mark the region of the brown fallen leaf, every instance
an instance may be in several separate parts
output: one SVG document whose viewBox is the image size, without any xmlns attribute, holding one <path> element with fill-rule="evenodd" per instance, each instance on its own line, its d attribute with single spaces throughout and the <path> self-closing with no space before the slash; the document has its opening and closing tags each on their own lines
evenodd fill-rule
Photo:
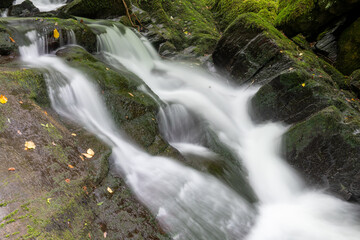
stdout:
<svg viewBox="0 0 360 240">
<path fill-rule="evenodd" d="M 35 149 L 36 147 L 36 146 L 33 141 L 26 141 L 25 144 L 25 150 Z"/>
<path fill-rule="evenodd" d="M 128 92 L 128 93 L 131 97 L 135 97 L 134 96 L 132 93 Z"/>
<path fill-rule="evenodd" d="M 65 179 L 66 184 L 67 183 L 70 183 L 70 179 Z"/>
<path fill-rule="evenodd" d="M 72 169 L 75 167 L 69 164 L 68 166 L 71 170 Z"/>
<path fill-rule="evenodd" d="M 9 35 L 9 40 L 10 38 L 11 42 L 15 43 L 15 40 L 11 37 Z"/>
<path fill-rule="evenodd" d="M 23 104 L 23 101 L 19 101 L 20 104 Z"/>
<path fill-rule="evenodd" d="M 15 171 L 17 169 L 13 168 L 8 168 L 8 171 Z"/>
<path fill-rule="evenodd" d="M 82 157 L 80 154 L 79 158 L 80 157 L 83 162 L 84 160 L 83 155 Z"/>
</svg>

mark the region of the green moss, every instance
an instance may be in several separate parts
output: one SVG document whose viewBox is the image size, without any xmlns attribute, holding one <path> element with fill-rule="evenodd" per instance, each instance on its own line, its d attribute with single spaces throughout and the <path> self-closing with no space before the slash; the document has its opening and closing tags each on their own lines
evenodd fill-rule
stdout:
<svg viewBox="0 0 360 240">
<path fill-rule="evenodd" d="M 241 14 L 250 12 L 257 13 L 262 17 L 268 21 L 273 22 L 276 16 L 278 5 L 278 0 L 215 0 L 212 3 L 212 11 L 214 12 L 222 30 L 226 29 L 226 27 L 230 24 Z"/>
<path fill-rule="evenodd" d="M 192 1 L 188 0 L 178 0 L 170 1 L 154 0 L 152 1 L 137 1 L 137 5 L 150 13 L 151 17 L 156 18 L 156 25 L 152 25 L 153 30 L 159 34 L 166 42 L 166 40 L 172 43 L 179 50 L 183 49 L 191 45 L 197 47 L 195 51 L 200 55 L 211 52 L 217 43 L 211 39 L 219 39 L 220 35 L 218 31 L 213 17 L 207 5 L 205 0 Z M 204 44 L 203 38 L 208 39 L 212 40 L 205 45 Z"/>
<path fill-rule="evenodd" d="M 43 106 L 50 106 L 50 101 L 48 97 L 46 83 L 42 73 L 36 70 L 28 69 L 24 69 L 17 71 L 7 71 L 2 73 L 7 79 L 7 81 L 14 81 L 11 83 L 14 87 L 14 84 L 18 85 L 20 88 L 17 90 L 25 92 L 28 94 L 29 98 L 35 100 L 39 104 Z"/>
<path fill-rule="evenodd" d="M 341 34 L 339 40 L 338 44 L 339 48 L 339 51 L 336 64 L 337 68 L 346 75 L 350 75 L 353 71 L 360 68 L 360 37 L 359 39 L 360 33 L 360 18 L 359 18 Z"/>
<path fill-rule="evenodd" d="M 279 13 L 275 20 L 275 25 L 278 26 L 291 22 L 300 17 L 306 16 L 311 17 L 310 15 L 311 11 L 315 8 L 315 1 L 313 0 L 280 0 L 279 6 Z M 308 17 L 303 17 L 306 18 Z"/>
<path fill-rule="evenodd" d="M 18 213 L 19 210 L 18 209 L 12 212 L 8 215 L 3 218 L 3 221 L 11 218 Z"/>
</svg>

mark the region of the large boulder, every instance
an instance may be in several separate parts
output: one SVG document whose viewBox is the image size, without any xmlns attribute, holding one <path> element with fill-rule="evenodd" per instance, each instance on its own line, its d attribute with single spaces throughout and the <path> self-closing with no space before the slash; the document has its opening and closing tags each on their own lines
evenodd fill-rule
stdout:
<svg viewBox="0 0 360 240">
<path fill-rule="evenodd" d="M 294 36 L 299 33 L 302 33 L 306 36 L 314 39 L 321 32 L 326 28 L 328 24 L 344 16 L 358 15 L 358 9 L 360 5 L 360 1 L 358 0 L 335 1 L 331 0 L 318 1 L 314 0 L 280 0 L 278 14 L 275 21 L 275 25 L 282 30 L 290 37 Z"/>
<path fill-rule="evenodd" d="M 37 70 L 13 68 L 9 65 L 2 65 L 0 71 L 1 95 L 5 95 L 8 100 L 6 104 L 0 104 L 0 196 L 0 230 L 2 239 L 84 239 L 88 238 L 99 239 L 104 238 L 104 231 L 110 236 L 116 236 L 122 239 L 133 237 L 129 239 L 156 239 L 164 235 L 148 210 L 133 196 L 123 180 L 113 175 L 109 170 L 109 158 L 111 151 L 104 143 L 78 126 L 61 119 L 49 106 L 50 102 L 47 96 L 45 80 L 41 71 Z M 91 159 L 81 160 L 81 154 L 86 152 L 89 147 L 94 150 L 95 154 Z M 26 140 L 34 142 L 34 148 L 24 149 Z M 107 190 L 108 186 L 114 191 L 111 195 Z"/>
<path fill-rule="evenodd" d="M 30 0 L 26 0 L 20 4 L 11 6 L 9 10 L 9 16 L 30 17 L 35 16 L 36 14 L 40 12 L 40 11 Z"/>
<path fill-rule="evenodd" d="M 352 114 L 350 111 L 347 115 L 342 114 L 336 107 L 331 106 L 320 111 L 304 121 L 296 124 L 290 128 L 284 137 L 286 159 L 306 176 L 308 183 L 315 186 L 328 189 L 346 200 L 360 202 L 360 120 L 359 113 Z"/>
<path fill-rule="evenodd" d="M 345 74 L 349 75 L 356 69 L 360 68 L 360 18 L 359 18 L 354 22 L 341 34 L 339 39 L 338 44 L 339 51 L 337 59 L 336 66 L 339 70 Z"/>
<path fill-rule="evenodd" d="M 256 14 L 248 13 L 240 16 L 229 26 L 219 41 L 213 56 L 214 63 L 221 70 L 227 71 L 234 80 L 240 84 L 261 86 L 259 90 L 251 100 L 251 115 L 256 122 L 273 121 L 281 121 L 295 126 L 286 133 L 285 142 L 285 154 L 288 161 L 293 165 L 308 179 L 312 179 L 309 183 L 318 187 L 327 187 L 332 192 L 340 195 L 349 200 L 358 200 L 359 196 L 357 191 L 358 173 L 360 171 L 358 142 L 359 136 L 357 131 L 360 127 L 359 101 L 353 93 L 347 90 L 351 89 L 349 79 L 344 76 L 332 66 L 314 54 L 300 36 L 296 37 L 297 46 L 270 24 Z M 323 179 L 327 179 L 328 185 L 325 185 Z M 316 166 L 326 163 L 322 168 Z M 318 149 L 312 148 L 316 145 Z M 345 149 L 342 153 L 341 148 Z"/>
<path fill-rule="evenodd" d="M 276 16 L 276 12 L 278 7 L 278 1 L 274 0 L 245 0 L 247 1 L 241 0 L 215 0 L 211 6 L 211 11 L 215 13 L 216 18 L 220 26 L 221 30 L 225 30 L 238 16 L 244 13 L 252 12 L 257 13 L 271 22 L 275 20 Z"/>
<path fill-rule="evenodd" d="M 60 10 L 64 12 L 71 15 L 89 18 L 101 18 L 116 17 L 126 15 L 126 9 L 122 0 L 120 1 L 115 1 L 93 0 L 74 0 L 69 3 Z M 128 8 L 132 7 L 131 6 L 130 1 L 126 0 L 125 2 Z"/>
</svg>

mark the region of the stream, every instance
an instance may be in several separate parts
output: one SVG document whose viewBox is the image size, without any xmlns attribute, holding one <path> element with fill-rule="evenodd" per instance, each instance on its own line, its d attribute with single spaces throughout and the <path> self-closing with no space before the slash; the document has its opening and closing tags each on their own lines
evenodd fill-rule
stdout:
<svg viewBox="0 0 360 240">
<path fill-rule="evenodd" d="M 278 123 L 254 124 L 249 115 L 249 101 L 259 88 L 255 87 L 239 87 L 192 64 L 162 60 L 148 41 L 131 30 L 120 25 L 106 26 L 99 23 L 88 25 L 94 29 L 101 30 L 98 36 L 98 53 L 104 61 L 116 69 L 126 68 L 140 78 L 161 100 L 158 118 L 162 134 L 168 142 L 185 156 L 195 156 L 212 161 L 218 154 L 206 146 L 202 137 L 203 131 L 211 131 L 232 152 L 235 159 L 246 170 L 237 172 L 240 178 L 225 176 L 221 178 L 185 165 L 178 160 L 150 155 L 127 139 L 127 136 L 117 129 L 107 109 L 97 86 L 82 72 L 67 65 L 62 59 L 46 51 L 46 39 L 34 30 L 27 32 L 26 36 L 32 44 L 20 47 L 21 58 L 27 66 L 47 69 L 46 79 L 52 106 L 59 114 L 81 125 L 89 131 L 95 134 L 113 149 L 112 157 L 118 170 L 141 202 L 146 205 L 173 239 L 188 239 L 221 240 L 225 239 L 264 240 L 360 240 L 359 207 L 318 191 L 308 188 L 294 170 L 281 157 L 281 138 L 288 127 Z M 69 34 L 68 44 L 75 44 L 74 34 Z M 244 190 L 247 184 L 251 189 L 251 193 Z"/>
</svg>

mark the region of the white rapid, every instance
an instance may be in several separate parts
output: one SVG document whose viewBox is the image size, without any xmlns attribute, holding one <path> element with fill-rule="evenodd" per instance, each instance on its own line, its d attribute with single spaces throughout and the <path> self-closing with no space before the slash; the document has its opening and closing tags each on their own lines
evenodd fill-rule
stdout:
<svg viewBox="0 0 360 240">
<path fill-rule="evenodd" d="M 162 132 L 167 132 L 167 137 L 170 142 L 185 154 L 192 154 L 211 158 L 216 154 L 210 149 L 206 148 L 201 140 L 198 123 L 212 130 L 224 144 L 228 146 L 247 170 L 249 182 L 259 200 L 257 204 L 250 204 L 240 194 L 212 175 L 195 170 L 173 159 L 151 156 L 129 142 L 112 121 L 95 84 L 80 71 L 70 67 L 54 55 L 46 54 L 46 40 L 33 31 L 26 34 L 33 44 L 19 48 L 24 61 L 34 67 L 40 67 L 48 70 L 47 81 L 52 105 L 58 113 L 82 125 L 102 139 L 112 147 L 114 160 L 119 170 L 136 195 L 148 207 L 174 239 L 235 240 L 235 239 L 258 240 L 360 240 L 359 208 L 327 195 L 306 189 L 297 175 L 279 156 L 280 140 L 286 128 L 280 124 L 270 123 L 263 125 L 254 125 L 248 114 L 248 102 L 257 89 L 246 89 L 229 85 L 205 72 L 182 64 L 162 61 L 146 40 L 140 39 L 130 29 L 93 25 L 94 28 L 102 27 L 107 32 L 98 36 L 99 50 L 113 67 L 120 68 L 125 67 L 140 77 L 168 106 L 160 111 Z"/>
<path fill-rule="evenodd" d="M 145 38 L 139 38 L 131 29 L 118 29 L 122 26 L 106 27 L 106 33 L 98 36 L 99 50 L 111 65 L 119 68 L 123 66 L 139 76 L 163 101 L 167 103 L 170 110 L 160 112 L 170 115 L 160 114 L 163 132 L 168 133 L 168 140 L 176 147 L 185 154 L 191 153 L 208 155 L 211 150 L 204 148 L 198 137 L 199 132 L 189 122 L 189 113 L 195 114 L 204 124 L 209 126 L 225 144 L 231 148 L 248 171 L 248 179 L 259 200 L 257 205 L 258 213 L 256 221 L 250 232 L 245 238 L 237 235 L 237 239 L 262 240 L 349 240 L 360 239 L 360 211 L 359 206 L 348 204 L 328 195 L 308 190 L 297 175 L 285 162 L 280 156 L 280 140 L 287 127 L 274 123 L 268 123 L 264 125 L 255 125 L 251 120 L 248 114 L 248 101 L 257 89 L 245 89 L 226 84 L 226 81 L 216 79 L 204 71 L 178 63 L 167 62 L 160 59 Z M 207 202 L 205 194 L 202 199 Z"/>
<path fill-rule="evenodd" d="M 60 7 L 65 5 L 66 4 L 66 0 L 32 0 L 32 2 L 41 12 L 45 12 L 55 10 Z M 15 0 L 14 5 L 16 4 L 20 4 L 26 0 Z"/>
</svg>

